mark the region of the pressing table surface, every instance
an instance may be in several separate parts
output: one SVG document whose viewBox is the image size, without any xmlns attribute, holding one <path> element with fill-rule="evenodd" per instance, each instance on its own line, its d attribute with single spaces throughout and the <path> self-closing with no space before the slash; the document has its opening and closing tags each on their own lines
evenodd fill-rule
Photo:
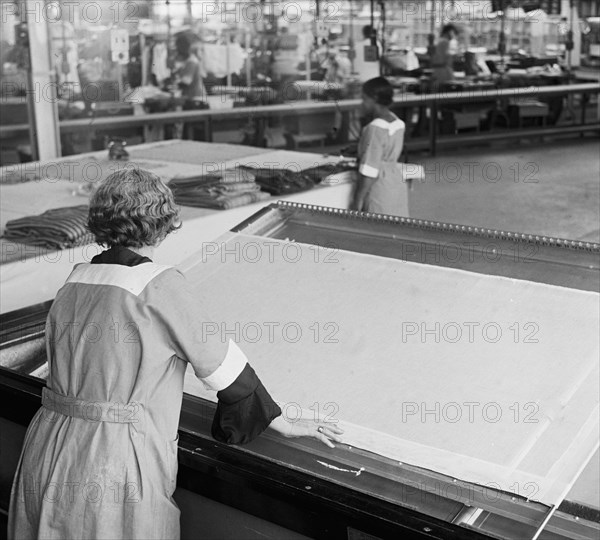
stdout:
<svg viewBox="0 0 600 540">
<path fill-rule="evenodd" d="M 238 233 L 227 233 L 212 247 L 179 265 L 192 283 L 196 297 L 212 320 L 211 330 L 225 340 L 231 338 L 238 342 L 276 400 L 281 401 L 292 418 L 299 407 L 338 419 L 346 429 L 345 442 L 395 460 L 509 492 L 521 485 L 520 494 L 550 505 L 560 503 L 598 447 L 599 346 L 597 329 L 600 324 L 598 293 L 387 258 Z M 185 391 L 214 400 L 213 396 L 189 373 Z"/>
</svg>

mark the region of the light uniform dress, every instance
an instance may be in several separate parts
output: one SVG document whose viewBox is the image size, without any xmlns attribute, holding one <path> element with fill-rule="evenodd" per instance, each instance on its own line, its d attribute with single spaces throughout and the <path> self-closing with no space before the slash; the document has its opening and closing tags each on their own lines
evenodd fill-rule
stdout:
<svg viewBox="0 0 600 540">
<path fill-rule="evenodd" d="M 397 162 L 402 152 L 405 132 L 405 123 L 397 117 L 392 123 L 377 117 L 363 128 L 358 146 L 359 171 L 362 175 L 376 180 L 367 196 L 367 211 L 384 214 L 408 216 L 408 186 L 403 175 L 403 165 Z"/>
<path fill-rule="evenodd" d="M 280 412 L 235 343 L 206 338 L 202 331 L 208 319 L 188 291 L 184 276 L 171 267 L 159 265 L 124 248 L 113 248 L 92 259 L 92 263 L 77 265 L 56 297 L 48 316 L 46 331 L 50 373 L 39 410 L 29 426 L 10 497 L 8 539 L 114 539 L 119 538 L 152 539 L 179 538 L 179 511 L 172 497 L 177 482 L 177 433 L 187 361 L 207 387 L 217 390 L 219 401 L 212 429 L 214 438 L 227 443 L 245 443 L 258 435 Z"/>
</svg>

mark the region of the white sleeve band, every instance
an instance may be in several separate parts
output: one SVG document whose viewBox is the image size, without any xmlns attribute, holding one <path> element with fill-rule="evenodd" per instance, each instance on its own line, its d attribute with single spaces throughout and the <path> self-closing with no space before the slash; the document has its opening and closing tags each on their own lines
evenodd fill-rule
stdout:
<svg viewBox="0 0 600 540">
<path fill-rule="evenodd" d="M 379 174 L 379 170 L 367 164 L 361 164 L 359 171 L 360 174 L 367 177 L 372 178 L 377 178 Z"/>
<path fill-rule="evenodd" d="M 211 390 L 218 391 L 225 389 L 235 381 L 244 369 L 247 363 L 247 358 L 241 349 L 230 338 L 228 346 L 228 350 L 225 358 L 219 367 L 210 375 L 201 379 L 206 388 Z"/>
</svg>

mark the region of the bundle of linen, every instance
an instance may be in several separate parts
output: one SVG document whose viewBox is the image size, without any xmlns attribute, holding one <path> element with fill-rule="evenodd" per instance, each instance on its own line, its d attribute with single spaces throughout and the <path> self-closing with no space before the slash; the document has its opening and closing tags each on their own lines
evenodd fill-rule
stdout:
<svg viewBox="0 0 600 540">
<path fill-rule="evenodd" d="M 198 207 L 214 209 L 229 209 L 268 199 L 270 194 L 261 192 L 253 174 L 246 170 L 241 169 L 225 170 L 221 173 L 201 175 L 190 177 L 175 177 L 168 183 L 174 195 L 176 203 L 185 206 Z"/>
<path fill-rule="evenodd" d="M 262 190 L 276 196 L 291 194 L 312 189 L 315 185 L 315 181 L 308 175 L 302 172 L 294 171 L 289 169 L 263 168 L 243 167 L 246 171 L 251 171 L 255 176 L 255 180 Z"/>
<path fill-rule="evenodd" d="M 333 178 L 341 174 L 337 181 L 343 181 L 343 173 L 352 172 L 356 170 L 356 161 L 341 161 L 334 163 L 327 163 L 297 171 L 289 169 L 243 167 L 246 171 L 250 171 L 256 176 L 256 183 L 260 185 L 261 189 L 273 195 L 285 195 L 295 193 L 312 189 L 315 185 Z"/>
<path fill-rule="evenodd" d="M 7 185 L 23 183 L 41 179 L 39 173 L 33 170 L 28 170 L 21 165 L 11 165 L 4 167 L 3 166 L 0 172 L 0 184 Z"/>
<path fill-rule="evenodd" d="M 87 204 L 79 206 L 66 207 L 49 210 L 39 215 L 25 217 L 13 220 L 7 222 L 3 238 L 18 243 L 43 247 L 50 249 L 64 249 L 87 244 L 94 242 L 94 237 L 87 228 L 88 210 Z"/>
<path fill-rule="evenodd" d="M 301 172 L 309 177 L 316 183 L 323 183 L 330 184 L 341 183 L 345 181 L 351 181 L 355 177 L 354 173 L 358 170 L 356 160 L 341 160 L 334 163 L 326 163 L 302 170 Z"/>
</svg>

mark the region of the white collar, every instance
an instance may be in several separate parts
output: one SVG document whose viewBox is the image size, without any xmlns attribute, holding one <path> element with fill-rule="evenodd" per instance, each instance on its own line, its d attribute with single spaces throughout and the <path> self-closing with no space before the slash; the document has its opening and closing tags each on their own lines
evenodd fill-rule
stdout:
<svg viewBox="0 0 600 540">
<path fill-rule="evenodd" d="M 397 131 L 401 129 L 405 129 L 405 123 L 401 120 L 397 118 L 391 122 L 387 122 L 386 120 L 379 118 L 375 118 L 370 124 L 374 126 L 382 128 L 388 130 L 390 135 L 392 135 Z"/>
<path fill-rule="evenodd" d="M 115 286 L 123 289 L 137 296 L 139 296 L 148 284 L 157 276 L 172 267 L 151 262 L 136 265 L 131 267 L 118 264 L 99 264 L 83 263 L 76 265 L 66 282 L 69 283 L 78 283 L 92 285 L 98 285 Z"/>
</svg>

